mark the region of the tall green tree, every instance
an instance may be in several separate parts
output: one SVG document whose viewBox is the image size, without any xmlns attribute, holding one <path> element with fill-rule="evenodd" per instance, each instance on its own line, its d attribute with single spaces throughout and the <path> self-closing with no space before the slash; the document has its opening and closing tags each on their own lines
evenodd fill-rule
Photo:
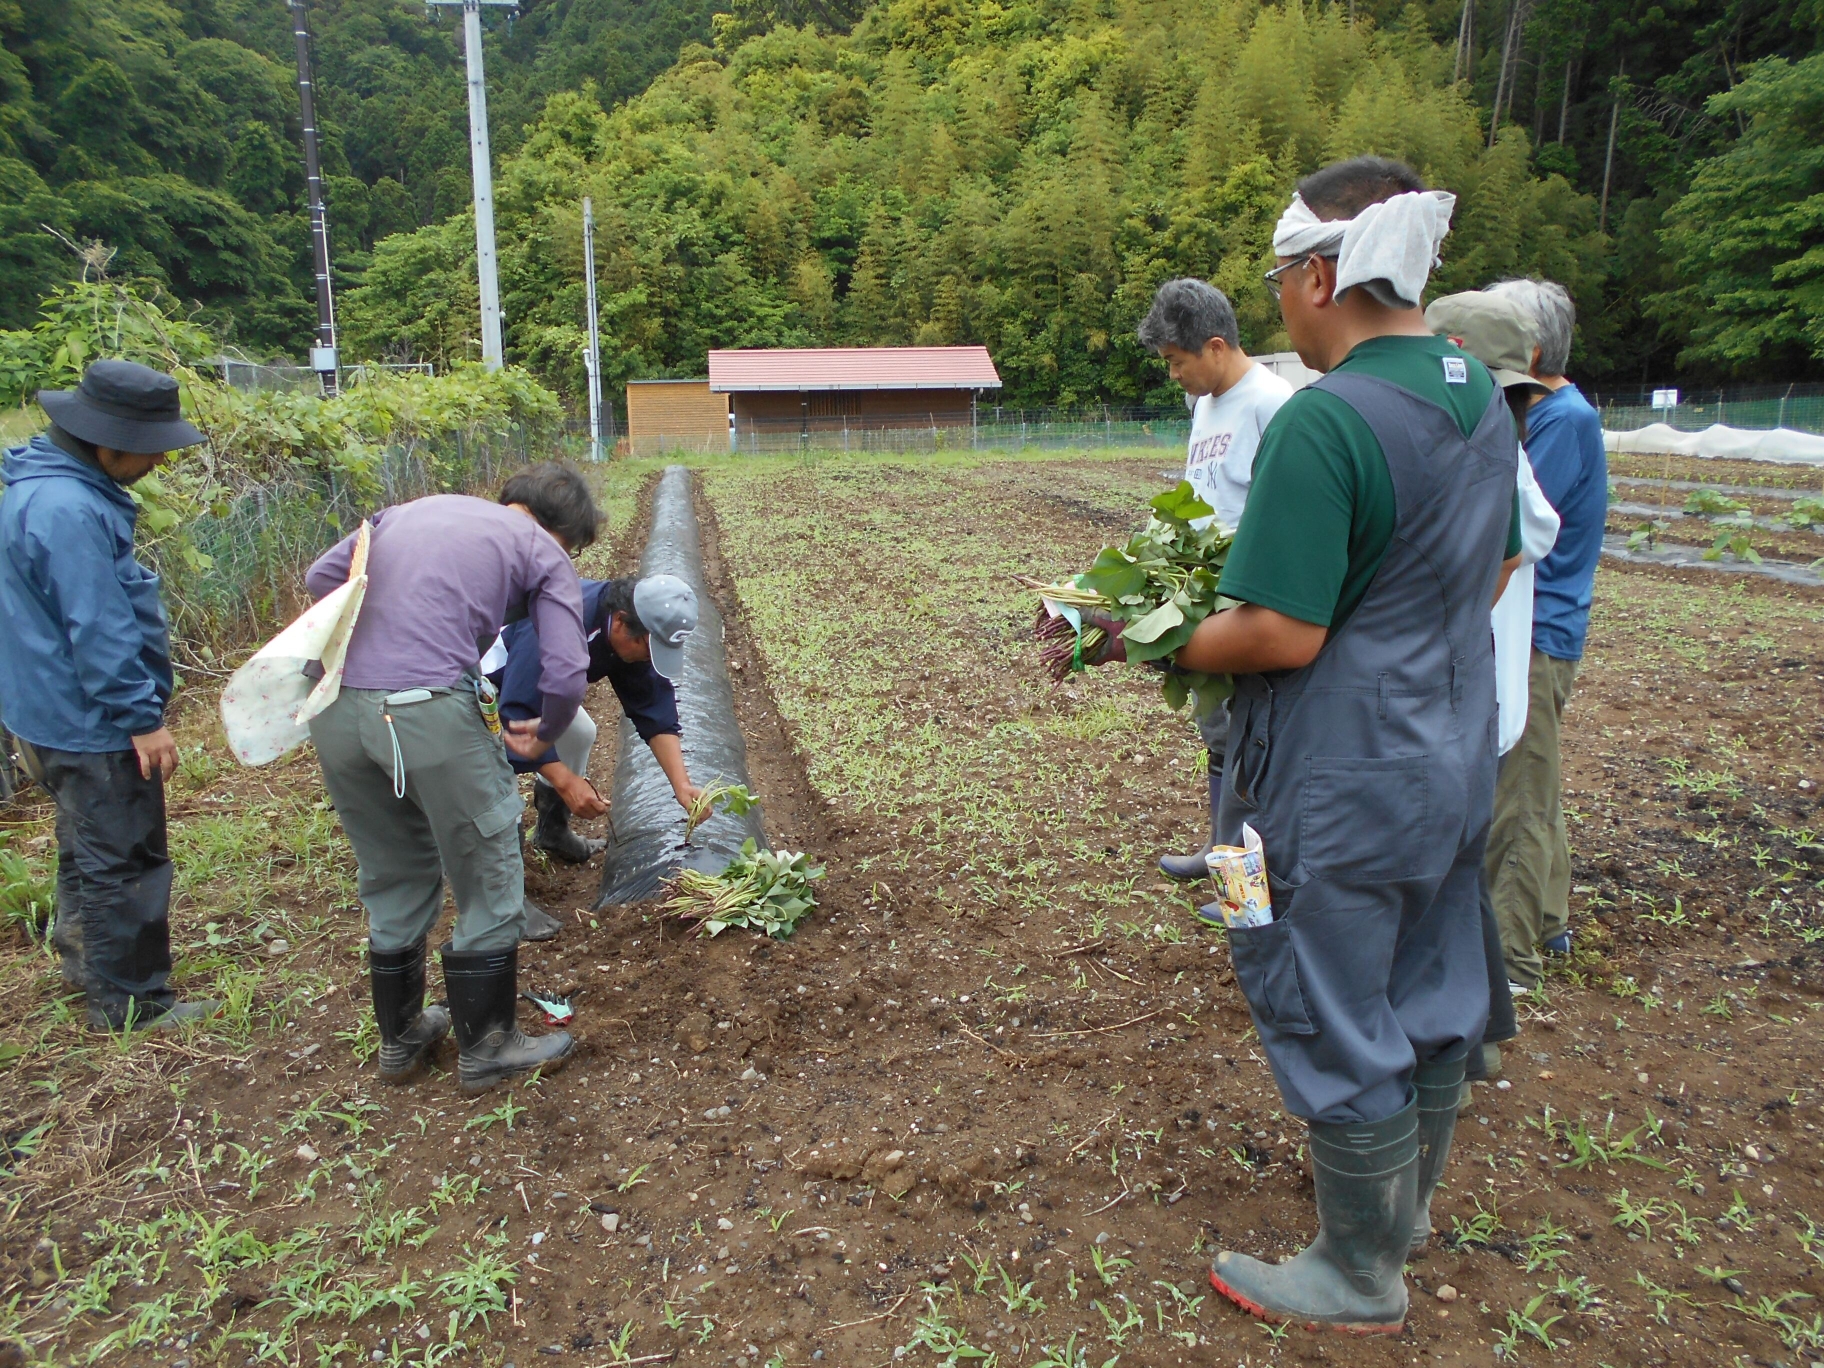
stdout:
<svg viewBox="0 0 1824 1368">
<path fill-rule="evenodd" d="M 1721 121 L 1741 120 L 1742 134 L 1724 153 L 1698 163 L 1689 190 L 1666 214 L 1664 237 L 1679 287 L 1659 297 L 1657 310 L 1687 341 L 1680 360 L 1742 375 L 1794 373 L 1824 358 L 1824 54 L 1792 63 L 1776 58 L 1756 64 L 1737 88 L 1709 100 L 1708 113 Z"/>
</svg>

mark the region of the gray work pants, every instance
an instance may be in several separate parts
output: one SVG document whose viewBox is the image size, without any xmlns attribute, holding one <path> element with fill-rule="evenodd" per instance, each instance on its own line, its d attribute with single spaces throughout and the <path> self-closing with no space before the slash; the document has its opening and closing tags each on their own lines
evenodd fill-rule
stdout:
<svg viewBox="0 0 1824 1368">
<path fill-rule="evenodd" d="M 509 949 L 519 941 L 523 924 L 523 867 L 517 826 L 524 806 L 501 740 L 486 729 L 471 690 L 439 689 L 425 702 L 385 705 L 389 691 L 343 688 L 337 700 L 309 725 L 328 790 L 358 860 L 360 896 L 368 914 L 371 948 L 383 952 L 409 949 L 425 938 L 438 920 L 446 875 L 458 910 L 451 948 L 462 954 Z M 395 796 L 402 776 L 404 797 Z"/>
</svg>

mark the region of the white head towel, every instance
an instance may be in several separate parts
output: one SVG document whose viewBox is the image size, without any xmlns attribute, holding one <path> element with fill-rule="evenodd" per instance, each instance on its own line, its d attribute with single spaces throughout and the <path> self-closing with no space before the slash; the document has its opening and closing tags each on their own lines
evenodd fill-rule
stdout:
<svg viewBox="0 0 1824 1368">
<path fill-rule="evenodd" d="M 1321 221 L 1297 193 L 1277 224 L 1272 242 L 1279 257 L 1330 256 L 1338 259 L 1336 295 L 1358 284 L 1390 308 L 1416 308 L 1448 228 L 1457 197 L 1446 191 L 1431 190 L 1403 193 L 1365 207 L 1354 219 Z"/>
</svg>

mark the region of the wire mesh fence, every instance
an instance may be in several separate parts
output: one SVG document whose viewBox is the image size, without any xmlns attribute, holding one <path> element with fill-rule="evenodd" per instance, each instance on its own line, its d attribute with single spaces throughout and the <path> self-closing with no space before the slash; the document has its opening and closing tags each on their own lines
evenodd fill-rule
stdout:
<svg viewBox="0 0 1824 1368">
<path fill-rule="evenodd" d="M 491 492 L 512 468 L 556 454 L 543 442 L 536 454 L 526 432 L 516 428 L 494 436 L 456 433 L 386 448 L 371 484 L 361 486 L 335 473 L 310 474 L 242 488 L 184 526 L 179 535 L 149 544 L 144 552 L 164 580 L 164 595 L 175 638 L 193 669 L 208 665 L 215 647 L 251 640 L 288 618 L 299 605 L 303 572 L 315 557 L 377 509 L 436 492 Z"/>
<path fill-rule="evenodd" d="M 742 420 L 726 441 L 700 435 L 668 439 L 661 435 L 640 438 L 640 454 L 733 452 L 748 454 L 802 450 L 892 453 L 943 450 L 991 450 L 1028 448 L 1104 448 L 1185 445 L 1191 422 L 1186 408 L 1110 407 L 1087 410 L 1061 409 L 980 408 L 975 415 L 935 414 L 922 423 L 898 415 L 880 420 L 828 418 Z"/>
<path fill-rule="evenodd" d="M 1669 408 L 1653 406 L 1654 394 L 1665 387 L 1646 386 L 1619 390 L 1600 390 L 1589 396 L 1601 414 L 1605 429 L 1628 432 L 1654 423 L 1665 423 L 1680 431 L 1700 431 L 1715 424 L 1747 430 L 1785 429 L 1824 434 L 1824 384 L 1795 383 L 1782 385 L 1677 390 L 1679 403 Z"/>
</svg>

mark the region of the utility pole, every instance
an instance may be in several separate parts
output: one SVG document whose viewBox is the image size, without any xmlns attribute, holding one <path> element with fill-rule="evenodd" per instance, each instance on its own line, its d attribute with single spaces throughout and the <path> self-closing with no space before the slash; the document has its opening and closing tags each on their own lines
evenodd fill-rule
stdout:
<svg viewBox="0 0 1824 1368">
<path fill-rule="evenodd" d="M 504 361 L 493 212 L 491 164 L 482 46 L 481 11 L 483 5 L 517 9 L 517 0 L 426 0 L 427 6 L 460 6 L 464 20 L 464 38 L 470 122 L 472 173 L 483 356 L 487 369 L 498 370 Z"/>
<path fill-rule="evenodd" d="M 318 374 L 324 395 L 332 397 L 338 393 L 338 365 L 330 262 L 309 51 L 309 35 L 305 0 L 289 0 L 294 32 L 298 86 L 300 91 L 302 134 L 306 162 L 308 208 L 310 221 L 318 316 L 316 345 L 311 348 L 311 366 Z"/>
<path fill-rule="evenodd" d="M 583 201 L 583 229 L 586 264 L 587 342 L 586 362 L 587 366 L 591 461 L 602 460 L 600 421 L 601 399 L 598 312 L 596 289 L 592 200 L 586 196 Z"/>
</svg>

